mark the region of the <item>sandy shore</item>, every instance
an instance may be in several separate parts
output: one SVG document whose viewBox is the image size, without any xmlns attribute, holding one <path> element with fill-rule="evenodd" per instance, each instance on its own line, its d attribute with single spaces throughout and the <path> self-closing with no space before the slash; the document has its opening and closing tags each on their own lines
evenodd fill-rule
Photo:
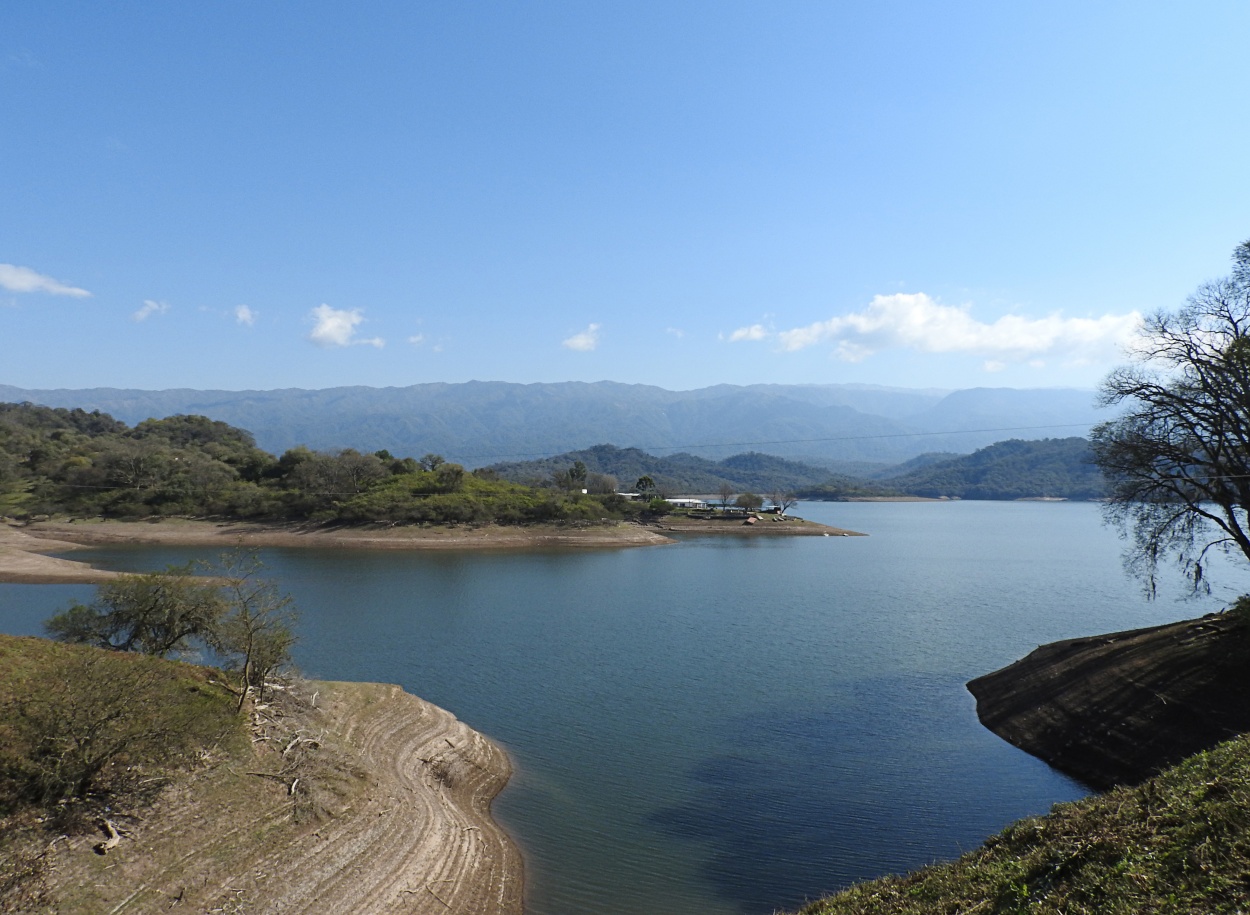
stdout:
<svg viewBox="0 0 1250 915">
<path fill-rule="evenodd" d="M 50 552 L 66 552 L 83 548 L 77 543 L 48 536 L 39 536 L 9 524 L 0 524 L 0 582 L 27 583 L 100 583 L 115 577 L 117 573 L 93 568 L 87 563 L 44 555 Z"/>
<path fill-rule="evenodd" d="M 378 525 L 332 528 L 309 525 L 172 520 L 130 522 L 87 520 L 0 524 L 0 582 L 87 583 L 106 581 L 116 573 L 91 568 L 90 563 L 42 555 L 101 545 L 139 544 L 205 547 L 206 559 L 237 546 L 343 548 L 381 550 L 519 549 L 530 548 L 611 548 L 665 544 L 673 541 L 659 532 L 636 524 L 499 526 L 395 527 Z"/>
<path fill-rule="evenodd" d="M 671 544 L 669 533 L 750 536 L 862 536 L 858 533 L 795 518 L 777 522 L 765 516 L 755 524 L 745 525 L 740 520 L 722 521 L 670 518 L 646 525 L 625 522 L 590 525 L 470 526 L 415 527 L 376 525 L 353 527 L 201 521 L 178 519 L 133 522 L 86 520 L 0 524 L 0 582 L 45 583 L 98 583 L 115 577 L 116 573 L 94 568 L 87 562 L 44 555 L 102 545 L 139 544 L 204 547 L 206 559 L 235 547 L 304 547 L 388 550 L 532 549 L 537 548 L 614 548 Z"/>
<path fill-rule="evenodd" d="M 254 740 L 259 756 L 250 766 L 218 761 L 168 789 L 155 806 L 121 823 L 124 841 L 105 858 L 92 852 L 95 835 L 54 844 L 53 881 L 64 914 L 155 915 L 169 911 L 334 915 L 387 915 L 400 912 L 422 915 L 521 915 L 524 877 L 518 849 L 490 816 L 490 803 L 510 778 L 511 762 L 499 747 L 446 711 L 390 685 L 359 683 L 305 683 L 301 688 L 316 704 L 280 721 L 284 732 L 316 737 L 334 766 L 307 770 L 303 779 L 328 800 L 328 812 L 308 819 L 293 815 L 292 793 L 284 779 L 257 776 L 279 766 L 286 737 L 269 750 L 274 706 L 258 706 Z"/>
</svg>

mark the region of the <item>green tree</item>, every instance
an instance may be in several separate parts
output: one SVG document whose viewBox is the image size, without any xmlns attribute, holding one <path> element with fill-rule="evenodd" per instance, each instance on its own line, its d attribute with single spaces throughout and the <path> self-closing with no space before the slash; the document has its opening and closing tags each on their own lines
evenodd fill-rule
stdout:
<svg viewBox="0 0 1250 915">
<path fill-rule="evenodd" d="M 434 473 L 439 489 L 444 492 L 456 492 L 461 490 L 464 485 L 465 470 L 461 464 L 443 462 L 435 468 Z"/>
<path fill-rule="evenodd" d="M 427 471 L 434 471 L 441 465 L 447 461 L 442 455 L 434 453 L 426 453 L 418 462 L 421 468 Z"/>
<path fill-rule="evenodd" d="M 191 650 L 196 640 L 211 642 L 227 608 L 214 582 L 192 575 L 190 566 L 168 568 L 162 572 L 125 575 L 99 586 L 95 600 L 86 605 L 76 603 L 47 621 L 44 628 L 52 638 L 62 641 L 159 656 Z"/>
<path fill-rule="evenodd" d="M 1154 592 L 1159 563 L 1174 559 L 1190 577 L 1195 589 L 1206 587 L 1206 559 L 1212 550 L 1233 551 L 1250 558 L 1250 249 L 1250 241 L 1235 249 L 1233 275 L 1201 285 L 1178 312 L 1158 312 L 1146 319 L 1138 337 L 1133 363 L 1112 372 L 1101 386 L 1100 399 L 1103 405 L 1127 407 L 1121 416 L 1094 428 L 1091 438 L 1095 460 L 1107 480 L 1110 492 L 1104 510 L 1109 521 L 1123 527 L 1130 541 L 1125 565 L 1142 576 L 1150 593 Z"/>
<path fill-rule="evenodd" d="M 649 475 L 644 475 L 639 477 L 635 484 L 635 488 L 639 494 L 645 497 L 651 492 L 656 489 L 656 484 L 653 478 Z"/>
<path fill-rule="evenodd" d="M 758 511 L 762 506 L 764 501 L 763 497 L 751 492 L 744 492 L 735 498 L 735 505 L 750 511 Z"/>
</svg>

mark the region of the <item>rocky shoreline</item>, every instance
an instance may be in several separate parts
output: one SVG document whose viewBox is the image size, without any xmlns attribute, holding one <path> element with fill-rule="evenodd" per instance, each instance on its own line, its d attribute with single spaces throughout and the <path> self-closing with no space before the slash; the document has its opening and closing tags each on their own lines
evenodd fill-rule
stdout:
<svg viewBox="0 0 1250 915">
<path fill-rule="evenodd" d="M 1049 643 L 1009 666 L 970 681 L 967 687 L 977 700 L 977 715 L 984 725 L 1005 740 L 1096 789 L 1135 783 L 1182 759 L 1250 729 L 1250 628 L 1231 614 L 1216 614 L 1173 624 Z"/>
</svg>

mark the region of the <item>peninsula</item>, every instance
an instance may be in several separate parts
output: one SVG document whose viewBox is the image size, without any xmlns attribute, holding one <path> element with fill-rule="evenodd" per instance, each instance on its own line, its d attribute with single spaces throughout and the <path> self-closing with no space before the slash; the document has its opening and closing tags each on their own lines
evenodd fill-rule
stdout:
<svg viewBox="0 0 1250 915">
<path fill-rule="evenodd" d="M 298 523 L 161 519 L 142 521 L 97 520 L 0 522 L 0 582 L 29 583 L 98 583 L 115 577 L 116 573 L 91 566 L 89 562 L 49 555 L 82 551 L 94 546 L 128 544 L 204 547 L 210 554 L 238 547 L 266 547 L 389 550 L 476 550 L 617 548 L 673 544 L 672 533 L 747 536 L 863 536 L 856 532 L 795 518 L 776 524 L 767 519 L 748 525 L 740 521 L 701 521 L 674 517 L 650 523 L 618 522 L 511 525 L 413 525 L 369 524 L 345 526 Z"/>
<path fill-rule="evenodd" d="M 4 911 L 55 910 L 69 915 L 158 913 L 177 907 L 190 911 L 256 911 L 329 915 L 380 915 L 394 911 L 473 915 L 521 915 L 523 887 L 522 864 L 518 849 L 490 816 L 491 803 L 511 777 L 511 763 L 501 748 L 447 712 L 392 685 L 291 680 L 271 685 L 264 700 L 250 703 L 243 718 L 233 714 L 234 700 L 214 669 L 26 638 L 0 636 L 0 661 L 10 673 L 0 691 L 12 704 L 74 665 L 88 665 L 103 682 L 103 695 L 130 670 L 160 671 L 169 681 L 145 679 L 149 704 L 130 712 L 156 728 L 163 711 L 198 696 L 193 726 L 204 731 L 212 707 L 225 704 L 226 731 L 192 752 L 196 762 L 176 773 L 143 772 L 160 790 L 146 802 L 127 803 L 48 842 L 46 832 L 19 812 L 6 822 L 0 881 L 19 908 Z M 61 689 L 80 690 L 87 686 L 77 679 Z"/>
</svg>

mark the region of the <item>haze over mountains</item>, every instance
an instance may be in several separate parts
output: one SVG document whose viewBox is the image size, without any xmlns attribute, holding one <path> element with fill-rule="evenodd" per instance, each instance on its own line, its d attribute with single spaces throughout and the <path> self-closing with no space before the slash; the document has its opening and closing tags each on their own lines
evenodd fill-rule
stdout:
<svg viewBox="0 0 1250 915">
<path fill-rule="evenodd" d="M 469 467 L 553 455 L 606 443 L 662 454 L 684 451 L 715 459 L 751 450 L 836 467 L 866 462 L 895 464 L 928 452 L 967 452 L 1004 439 L 1080 436 L 1109 413 L 1096 408 L 1089 390 L 983 388 L 949 391 L 854 385 L 721 385 L 688 391 L 604 381 L 524 384 L 501 382 L 435 383 L 391 388 L 351 387 L 257 391 L 86 389 L 31 390 L 0 384 L 0 400 L 103 411 L 128 423 L 178 414 L 200 414 L 252 431 L 260 448 L 278 454 L 301 443 L 315 449 L 352 448 L 418 455 L 432 451 Z"/>
</svg>

